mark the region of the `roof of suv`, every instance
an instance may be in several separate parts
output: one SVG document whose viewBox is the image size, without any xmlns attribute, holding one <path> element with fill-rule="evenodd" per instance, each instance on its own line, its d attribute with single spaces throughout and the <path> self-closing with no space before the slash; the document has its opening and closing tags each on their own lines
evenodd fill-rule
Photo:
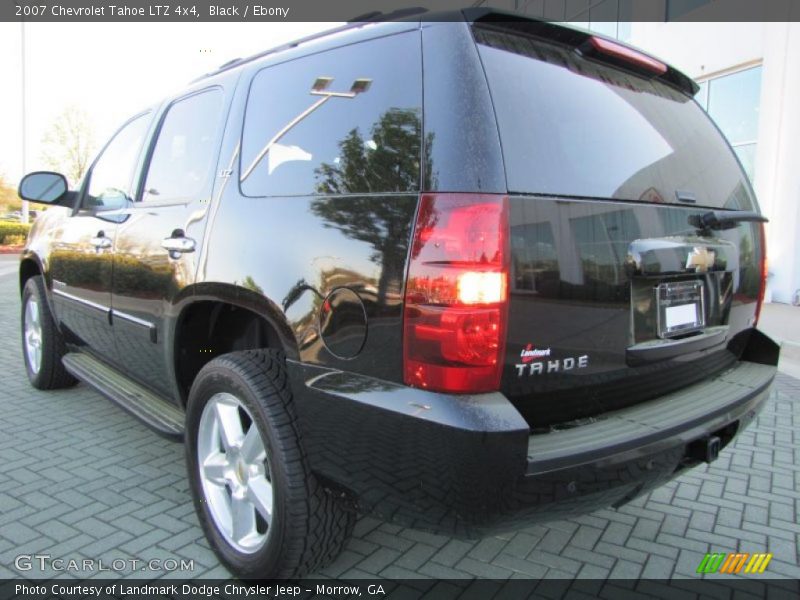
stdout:
<svg viewBox="0 0 800 600">
<path fill-rule="evenodd" d="M 194 83 L 267 57 L 271 57 L 304 46 L 313 46 L 314 43 L 340 36 L 350 37 L 366 27 L 376 27 L 390 29 L 386 33 L 397 32 L 397 25 L 419 25 L 424 21 L 455 21 L 481 23 L 490 26 L 500 26 L 514 29 L 559 43 L 563 43 L 577 48 L 590 38 L 603 38 L 615 45 L 628 48 L 640 55 L 654 59 L 641 50 L 618 40 L 576 28 L 564 23 L 552 22 L 534 18 L 514 12 L 487 8 L 468 8 L 458 11 L 429 12 L 423 8 L 409 8 L 387 14 L 376 12 L 359 16 L 344 25 L 307 36 L 244 58 L 237 58 L 223 64 L 216 70 L 199 77 L 191 82 Z M 658 76 L 661 80 L 691 96 L 697 93 L 699 86 L 690 78 L 670 65 L 663 63 L 667 71 Z"/>
<path fill-rule="evenodd" d="M 373 12 L 358 16 L 341 26 L 319 32 L 266 50 L 247 57 L 233 59 L 223 64 L 217 69 L 201 76 L 193 81 L 197 81 L 214 76 L 225 71 L 250 63 L 261 58 L 287 51 L 304 45 L 340 34 L 354 31 L 367 26 L 379 26 L 388 22 L 420 22 L 419 15 L 428 11 L 423 8 L 409 8 L 386 14 L 378 12 Z M 447 14 L 451 20 L 460 13 L 452 12 Z"/>
</svg>

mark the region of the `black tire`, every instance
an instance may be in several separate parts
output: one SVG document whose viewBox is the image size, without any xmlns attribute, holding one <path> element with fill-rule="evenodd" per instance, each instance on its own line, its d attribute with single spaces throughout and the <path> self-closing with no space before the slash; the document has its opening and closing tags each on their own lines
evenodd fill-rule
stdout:
<svg viewBox="0 0 800 600">
<path fill-rule="evenodd" d="M 46 296 L 44 280 L 41 276 L 33 276 L 27 280 L 23 289 L 21 317 L 21 337 L 23 358 L 30 383 L 36 388 L 43 390 L 48 390 L 64 388 L 75 385 L 77 381 L 64 367 L 61 360 L 67 351 L 62 335 L 58 329 L 50 311 Z M 35 301 L 39 315 L 41 358 L 38 370 L 32 365 L 28 355 L 26 341 L 26 310 L 31 300 Z"/>
<path fill-rule="evenodd" d="M 273 350 L 254 350 L 221 355 L 205 365 L 194 380 L 188 399 L 186 423 L 186 455 L 189 479 L 197 514 L 209 543 L 221 561 L 237 576 L 281 579 L 301 577 L 322 567 L 338 556 L 354 525 L 355 515 L 341 506 L 340 502 L 325 490 L 310 471 L 303 451 L 283 354 Z M 234 395 L 250 414 L 261 436 L 266 452 L 273 493 L 272 518 L 265 544 L 253 553 L 243 553 L 229 542 L 216 523 L 206 498 L 200 473 L 198 454 L 198 433 L 204 407 L 213 396 L 222 393 Z"/>
</svg>

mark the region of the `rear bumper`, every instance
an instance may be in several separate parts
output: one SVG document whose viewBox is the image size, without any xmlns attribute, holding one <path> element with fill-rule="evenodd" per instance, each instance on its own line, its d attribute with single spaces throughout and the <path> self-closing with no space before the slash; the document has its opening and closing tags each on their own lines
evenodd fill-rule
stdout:
<svg viewBox="0 0 800 600">
<path fill-rule="evenodd" d="M 292 362 L 290 366 L 304 444 L 312 469 L 332 488 L 351 498 L 357 509 L 403 525 L 471 537 L 541 521 L 561 518 L 627 502 L 674 477 L 684 468 L 697 463 L 696 449 L 711 437 L 719 437 L 723 446 L 754 419 L 769 395 L 777 364 L 777 346 L 756 330 L 741 362 L 714 378 L 642 404 L 607 415 L 588 425 L 532 436 L 525 421 L 501 393 L 464 396 L 437 394 L 343 372 L 330 372 Z"/>
<path fill-rule="evenodd" d="M 577 515 L 605 506 L 618 506 L 670 480 L 684 469 L 698 464 L 706 441 L 718 437 L 723 448 L 742 430 L 752 422 L 768 398 L 776 370 L 774 366 L 741 361 L 732 368 L 712 379 L 649 402 L 610 414 L 603 420 L 569 430 L 530 437 L 526 472 L 515 489 L 514 502 L 509 513 L 509 519 L 529 522 L 540 517 L 549 519 Z"/>
</svg>

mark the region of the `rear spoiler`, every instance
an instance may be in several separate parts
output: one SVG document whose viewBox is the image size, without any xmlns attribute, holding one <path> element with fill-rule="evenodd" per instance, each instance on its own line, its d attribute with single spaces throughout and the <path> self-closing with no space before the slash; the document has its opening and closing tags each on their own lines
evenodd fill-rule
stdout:
<svg viewBox="0 0 800 600">
<path fill-rule="evenodd" d="M 636 48 L 611 38 L 573 28 L 564 24 L 533 19 L 515 13 L 486 8 L 470 8 L 462 11 L 466 21 L 479 25 L 534 37 L 570 48 L 582 56 L 634 72 L 638 75 L 663 82 L 691 97 L 695 95 L 700 89 L 697 83 L 680 71 L 660 60 L 647 54 Z"/>
</svg>

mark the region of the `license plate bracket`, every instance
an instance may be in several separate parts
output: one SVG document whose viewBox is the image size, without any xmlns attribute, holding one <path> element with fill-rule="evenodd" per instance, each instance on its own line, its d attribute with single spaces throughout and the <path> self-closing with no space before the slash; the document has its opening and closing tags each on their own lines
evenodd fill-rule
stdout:
<svg viewBox="0 0 800 600">
<path fill-rule="evenodd" d="M 659 338 L 669 338 L 701 330 L 705 327 L 704 292 L 704 284 L 700 281 L 663 282 L 655 287 L 657 314 L 657 333 Z"/>
</svg>

